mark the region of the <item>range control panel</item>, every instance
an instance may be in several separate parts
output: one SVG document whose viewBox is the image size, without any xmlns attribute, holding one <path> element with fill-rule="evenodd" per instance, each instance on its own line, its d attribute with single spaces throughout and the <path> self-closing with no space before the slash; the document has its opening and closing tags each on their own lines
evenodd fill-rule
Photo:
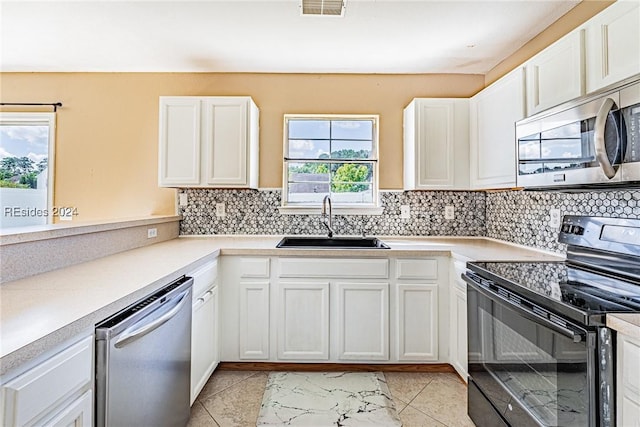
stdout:
<svg viewBox="0 0 640 427">
<path fill-rule="evenodd" d="M 558 241 L 570 245 L 602 250 L 636 256 L 640 256 L 640 220 L 636 219 L 611 218 L 605 217 L 576 216 L 566 215 L 563 219 L 560 229 Z"/>
</svg>

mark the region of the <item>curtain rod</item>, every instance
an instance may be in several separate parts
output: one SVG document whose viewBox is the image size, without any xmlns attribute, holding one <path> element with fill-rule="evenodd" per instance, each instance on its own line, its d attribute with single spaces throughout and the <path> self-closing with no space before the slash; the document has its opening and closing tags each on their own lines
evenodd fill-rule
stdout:
<svg viewBox="0 0 640 427">
<path fill-rule="evenodd" d="M 0 103 L 0 106 L 49 106 L 53 107 L 53 111 L 56 112 L 58 107 L 62 107 L 63 104 L 60 102 L 56 102 L 58 103 Z"/>
</svg>

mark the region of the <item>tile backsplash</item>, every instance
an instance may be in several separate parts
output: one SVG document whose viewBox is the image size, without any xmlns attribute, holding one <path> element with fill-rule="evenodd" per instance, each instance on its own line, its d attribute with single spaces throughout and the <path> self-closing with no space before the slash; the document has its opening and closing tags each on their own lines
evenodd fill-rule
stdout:
<svg viewBox="0 0 640 427">
<path fill-rule="evenodd" d="M 525 245 L 558 252 L 565 252 L 565 245 L 557 242 L 558 230 L 548 227 L 550 209 L 555 208 L 560 210 L 561 215 L 584 215 L 640 219 L 640 190 L 632 191 L 605 191 L 570 193 L 550 192 L 506 191 L 488 192 L 486 196 L 486 236 Z"/>
<path fill-rule="evenodd" d="M 640 219 L 640 190 L 584 192 L 577 193 L 506 191 L 488 192 L 460 191 L 392 191 L 380 193 L 384 214 L 376 216 L 348 215 L 334 215 L 334 227 L 339 235 L 360 235 L 363 231 L 368 235 L 395 236 L 485 236 L 556 252 L 564 252 L 565 247 L 557 242 L 558 231 L 548 226 L 550 209 L 555 208 L 560 210 L 562 214 L 605 216 Z M 181 193 L 187 193 L 188 205 L 180 208 L 183 219 L 180 226 L 180 234 L 187 235 L 220 234 L 250 234 L 261 235 L 326 234 L 319 215 L 285 215 L 280 213 L 281 191 L 275 190 L 179 189 Z M 410 205 L 411 219 L 401 219 L 400 214 L 400 205 Z M 445 206 L 453 206 L 455 210 L 455 220 L 444 220 Z M 217 218 L 215 211 L 216 203 L 225 203 L 226 216 Z"/>
<path fill-rule="evenodd" d="M 471 236 L 483 236 L 485 232 L 485 193 L 467 191 L 457 192 L 445 191 L 413 192 L 380 192 L 383 215 L 334 215 L 334 228 L 337 235 L 378 235 L 382 236 L 401 235 L 435 236 L 442 235 Z M 281 214 L 278 209 L 281 202 L 281 190 L 259 190 L 180 189 L 180 193 L 187 193 L 188 205 L 181 208 L 182 219 L 180 230 L 181 234 L 191 235 L 212 234 L 254 234 L 258 235 L 325 234 L 327 230 L 322 226 L 320 214 L 311 215 L 299 215 Z M 445 206 L 454 206 L 455 220 L 444 220 Z M 400 205 L 410 205 L 410 219 L 401 219 L 400 214 Z M 225 203 L 226 216 L 216 217 L 216 203 Z"/>
</svg>

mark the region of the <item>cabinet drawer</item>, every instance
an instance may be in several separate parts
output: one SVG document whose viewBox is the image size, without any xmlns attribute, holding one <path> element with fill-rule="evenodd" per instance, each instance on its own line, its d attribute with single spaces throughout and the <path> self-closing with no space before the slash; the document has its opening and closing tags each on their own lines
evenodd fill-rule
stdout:
<svg viewBox="0 0 640 427">
<path fill-rule="evenodd" d="M 216 279 L 217 275 L 217 261 L 213 261 L 202 266 L 198 269 L 189 275 L 193 277 L 194 281 L 192 294 L 194 299 L 198 298 L 199 296 L 213 285 Z"/>
<path fill-rule="evenodd" d="M 319 259 L 311 258 L 280 258 L 280 277 L 313 277 L 332 278 L 336 277 L 351 278 L 388 278 L 389 274 L 389 261 L 385 259 L 341 259 L 323 258 Z"/>
<path fill-rule="evenodd" d="M 241 278 L 268 278 L 270 274 L 270 267 L 269 258 L 241 258 Z"/>
<path fill-rule="evenodd" d="M 396 262 L 396 279 L 430 279 L 435 280 L 438 276 L 438 264 L 436 259 L 398 259 Z"/>
<path fill-rule="evenodd" d="M 93 336 L 90 336 L 57 354 L 48 360 L 21 375 L 8 383 L 3 387 L 4 397 L 5 418 L 2 423 L 7 426 L 16 426 L 25 424 L 59 401 L 91 382 L 93 372 L 92 367 L 92 359 L 94 343 Z"/>
</svg>

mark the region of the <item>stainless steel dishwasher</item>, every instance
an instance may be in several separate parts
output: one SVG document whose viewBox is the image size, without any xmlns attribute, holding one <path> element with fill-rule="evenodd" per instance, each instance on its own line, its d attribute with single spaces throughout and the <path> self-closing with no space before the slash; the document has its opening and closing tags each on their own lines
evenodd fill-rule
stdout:
<svg viewBox="0 0 640 427">
<path fill-rule="evenodd" d="M 189 420 L 190 408 L 191 313 L 192 277 L 182 277 L 149 296 L 105 320 L 96 326 L 96 426 L 101 427 L 128 427 L 132 426 L 167 427 L 185 426 Z"/>
</svg>

